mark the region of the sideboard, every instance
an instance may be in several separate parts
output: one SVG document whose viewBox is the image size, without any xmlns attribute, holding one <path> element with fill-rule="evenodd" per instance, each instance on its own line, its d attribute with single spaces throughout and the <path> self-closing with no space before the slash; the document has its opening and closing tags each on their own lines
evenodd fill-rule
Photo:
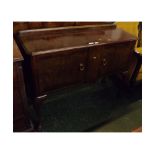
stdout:
<svg viewBox="0 0 155 155">
<path fill-rule="evenodd" d="M 112 74 L 114 74 L 125 71 L 127 70 L 131 57 L 133 53 L 137 38 L 122 30 L 117 28 L 109 28 L 105 26 L 99 25 L 92 25 L 88 26 L 74 26 L 54 28 L 40 29 L 29 30 L 19 31 L 15 37 L 24 58 L 24 62 L 23 66 L 26 85 L 26 89 L 29 97 L 34 100 L 34 104 L 39 103 L 47 97 L 47 92 L 56 89 L 79 83 L 94 82 L 99 78 Z"/>
<path fill-rule="evenodd" d="M 134 47 L 136 42 L 136 38 L 128 33 L 120 29 L 116 28 L 112 29 L 106 28 L 102 26 L 76 26 L 72 27 L 65 27 L 42 29 L 20 31 L 16 36 L 17 42 L 24 58 L 24 74 L 26 83 L 26 87 L 28 94 L 28 96 L 36 100 L 41 100 L 46 97 L 47 97 L 46 92 L 62 87 L 78 83 L 88 82 L 92 82 L 96 81 L 99 77 L 120 72 L 127 70 L 131 57 L 134 51 Z"/>
</svg>

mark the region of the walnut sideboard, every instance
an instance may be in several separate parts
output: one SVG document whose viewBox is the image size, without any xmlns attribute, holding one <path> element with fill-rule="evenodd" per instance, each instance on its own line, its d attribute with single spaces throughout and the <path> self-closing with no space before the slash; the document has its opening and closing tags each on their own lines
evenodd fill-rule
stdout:
<svg viewBox="0 0 155 155">
<path fill-rule="evenodd" d="M 82 26 L 66 27 L 54 28 L 40 29 L 20 31 L 16 36 L 17 42 L 24 58 L 24 70 L 26 86 L 28 96 L 32 98 L 37 102 L 47 97 L 46 92 L 62 87 L 75 84 L 77 83 L 92 82 L 96 81 L 99 77 L 103 77 L 110 74 L 113 74 L 127 70 L 131 57 L 133 53 L 137 38 L 122 30 L 117 28 L 109 28 L 104 26 L 98 25 L 91 26 Z"/>
</svg>

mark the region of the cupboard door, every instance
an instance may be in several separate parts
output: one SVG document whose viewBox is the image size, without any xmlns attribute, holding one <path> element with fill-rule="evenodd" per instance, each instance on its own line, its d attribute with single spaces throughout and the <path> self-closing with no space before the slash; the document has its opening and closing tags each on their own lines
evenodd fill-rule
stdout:
<svg viewBox="0 0 155 155">
<path fill-rule="evenodd" d="M 126 70 L 128 66 L 133 50 L 131 44 L 131 42 L 128 42 L 124 43 L 120 43 L 116 45 L 116 69 L 119 70 Z"/>
<path fill-rule="evenodd" d="M 62 86 L 66 86 L 70 84 L 79 83 L 84 82 L 85 80 L 86 71 L 87 67 L 87 50 L 85 49 L 72 49 L 74 50 L 61 51 L 53 53 L 50 53 L 46 55 L 41 55 L 36 58 L 37 68 L 37 73 L 38 82 L 40 93 L 48 91 L 53 89 L 58 88 Z"/>
<path fill-rule="evenodd" d="M 108 44 L 104 46 L 103 51 L 101 55 L 101 62 L 100 73 L 103 74 L 114 73 L 120 71 L 122 71 L 126 69 L 128 65 L 132 51 L 130 42 L 128 42 L 126 43 L 109 44 Z"/>
</svg>

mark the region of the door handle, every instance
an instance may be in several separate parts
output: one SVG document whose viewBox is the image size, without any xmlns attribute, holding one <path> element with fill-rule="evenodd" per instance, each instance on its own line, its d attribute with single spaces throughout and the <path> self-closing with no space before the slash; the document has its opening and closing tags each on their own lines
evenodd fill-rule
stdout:
<svg viewBox="0 0 155 155">
<path fill-rule="evenodd" d="M 98 58 L 95 56 L 92 57 L 94 60 Z"/>
<path fill-rule="evenodd" d="M 83 63 L 80 63 L 80 71 L 84 71 L 85 69 L 85 67 Z"/>
<path fill-rule="evenodd" d="M 106 66 L 107 65 L 107 61 L 106 58 L 103 58 L 102 61 L 103 66 Z"/>
</svg>

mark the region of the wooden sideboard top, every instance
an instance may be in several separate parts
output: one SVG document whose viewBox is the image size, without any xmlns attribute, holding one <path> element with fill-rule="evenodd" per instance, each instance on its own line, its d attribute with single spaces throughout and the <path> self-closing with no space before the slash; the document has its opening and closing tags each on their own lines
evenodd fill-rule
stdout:
<svg viewBox="0 0 155 155">
<path fill-rule="evenodd" d="M 115 26 L 116 28 L 116 24 L 113 22 L 94 22 L 90 21 L 86 22 L 76 21 L 65 22 L 61 21 L 57 22 L 51 21 L 53 22 L 13 22 L 13 32 L 16 33 L 19 31 L 23 30 L 34 29 L 48 28 L 61 27 L 76 26 L 91 25 L 110 25 L 108 26 L 113 27 Z"/>
<path fill-rule="evenodd" d="M 23 60 L 23 58 L 17 45 L 14 39 L 13 40 L 13 60 L 14 62 Z"/>
<path fill-rule="evenodd" d="M 26 54 L 35 55 L 38 53 L 45 52 L 55 52 L 61 49 L 64 50 L 70 48 L 95 46 L 103 44 L 117 43 L 136 40 L 137 38 L 126 32 L 121 29 L 115 28 L 112 29 L 105 26 L 98 25 L 96 26 L 80 26 L 68 27 L 54 28 L 42 29 L 30 30 L 20 31 L 18 35 L 20 39 L 21 42 L 26 50 Z"/>
</svg>

